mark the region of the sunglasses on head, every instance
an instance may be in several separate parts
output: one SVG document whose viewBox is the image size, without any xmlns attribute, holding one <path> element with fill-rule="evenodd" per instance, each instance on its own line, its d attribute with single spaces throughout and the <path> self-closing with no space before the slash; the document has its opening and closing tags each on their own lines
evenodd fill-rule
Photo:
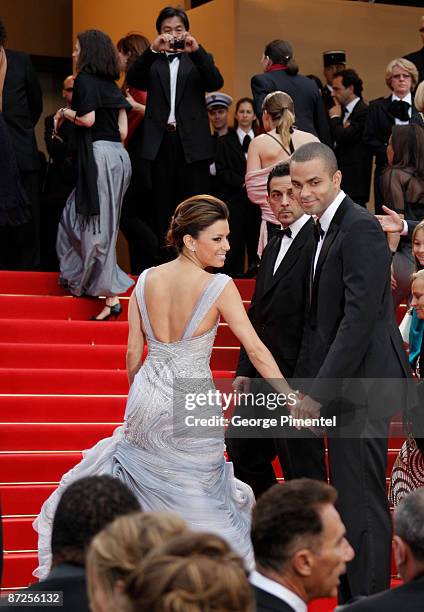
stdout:
<svg viewBox="0 0 424 612">
<path fill-rule="evenodd" d="M 73 87 L 67 87 L 69 88 L 64 88 L 64 92 L 65 91 L 69 93 L 72 93 L 73 91 Z"/>
</svg>

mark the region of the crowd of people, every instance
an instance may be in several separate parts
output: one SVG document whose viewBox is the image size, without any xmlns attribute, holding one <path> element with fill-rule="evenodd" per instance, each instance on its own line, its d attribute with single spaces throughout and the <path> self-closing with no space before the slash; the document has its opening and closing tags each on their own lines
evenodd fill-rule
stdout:
<svg viewBox="0 0 424 612">
<path fill-rule="evenodd" d="M 46 135 L 51 157 L 45 182 L 57 207 L 55 237 L 61 284 L 75 296 L 107 297 L 97 322 L 120 316 L 119 297 L 134 281 L 117 266 L 116 245 L 119 226 L 127 237 L 133 272 L 140 273 L 129 303 L 127 366 L 130 387 L 123 424 L 85 453 L 82 461 L 63 477 L 33 524 L 39 535 L 39 567 L 35 574 L 42 581 L 30 589 L 53 589 L 54 581 L 70 580 L 70 594 L 63 587 L 65 606 L 75 597 L 87 608 L 86 579 L 91 610 L 306 610 L 310 600 L 335 595 L 346 610 L 418 609 L 424 569 L 422 526 L 424 507 L 423 489 L 415 466 L 422 460 L 421 388 L 412 381 L 411 366 L 420 374 L 424 314 L 424 84 L 410 59 L 397 58 L 387 64 L 384 81 L 392 93 L 367 105 L 362 97 L 363 80 L 348 65 L 345 51 L 324 52 L 325 85 L 317 77 L 300 75 L 291 44 L 283 39 L 267 43 L 262 57 L 263 73 L 252 77 L 252 95 L 235 102 L 235 128 L 229 128 L 230 95 L 216 91 L 224 85 L 213 58 L 190 32 L 187 13 L 166 6 L 155 22 L 158 35 L 152 43 L 134 32 L 117 42 L 96 29 L 77 34 L 73 56 L 78 74 L 66 78 L 62 93 L 67 104 L 46 122 Z M 240 341 L 241 351 L 233 388 L 245 401 L 235 406 L 225 437 L 220 407 L 198 400 L 188 409 L 187 397 L 210 397 L 214 387 L 209 362 L 220 316 Z M 23 166 L 15 152 L 12 130 L 8 140 L 6 197 L 0 191 L 3 228 L 13 226 L 17 237 L 36 236 L 40 226 L 36 202 L 27 189 L 37 170 Z M 394 547 L 399 572 L 406 584 L 390 593 L 392 526 L 385 487 L 390 419 L 403 409 L 410 434 L 394 466 L 389 497 L 395 505 Z M 394 307 L 412 296 L 409 362 L 397 325 Z M 257 275 L 254 295 L 247 314 L 232 277 Z M 14 65 L 14 55 L 4 49 L 5 30 L 0 28 L 0 77 Z M 7 78 L 3 88 L 4 122 L 0 113 L 0 130 L 8 130 Z M 367 210 L 374 157 L 375 216 Z M 273 462 L 278 455 L 285 479 L 284 487 L 276 484 Z M 285 397 L 273 424 L 269 398 Z M 185 416 L 193 409 L 197 428 L 189 430 Z M 114 515 L 108 493 L 124 507 Z M 116 85 L 120 71 L 126 76 L 121 88 Z M 149 356 L 141 363 L 146 342 Z M 55 236 L 55 221 L 47 233 Z M 238 418 L 247 420 L 241 432 Z"/>
</svg>

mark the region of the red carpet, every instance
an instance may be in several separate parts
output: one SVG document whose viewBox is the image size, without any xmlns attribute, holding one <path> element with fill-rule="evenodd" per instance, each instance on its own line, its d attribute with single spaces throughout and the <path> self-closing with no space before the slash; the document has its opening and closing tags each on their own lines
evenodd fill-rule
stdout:
<svg viewBox="0 0 424 612">
<path fill-rule="evenodd" d="M 23 587 L 33 580 L 31 573 L 36 564 L 36 536 L 31 524 L 42 503 L 53 490 L 61 475 L 80 460 L 82 449 L 92 446 L 100 439 L 109 435 L 122 420 L 128 387 L 125 365 L 125 355 L 128 330 L 126 320 L 129 293 L 123 301 L 124 317 L 118 321 L 103 323 L 89 322 L 88 318 L 99 311 L 99 300 L 69 297 L 57 284 L 57 274 L 0 272 L 0 488 L 4 517 L 5 563 L 2 588 Z M 215 378 L 231 378 L 238 359 L 238 343 L 225 323 L 221 322 L 212 355 L 212 367 Z M 388 473 L 403 439 L 399 425 L 393 425 Z M 253 281 L 236 281 L 247 308 L 253 290 Z M 334 600 L 321 600 L 309 608 L 315 612 L 326 612 L 334 609 Z M 276 472 L 281 474 L 277 463 Z"/>
</svg>

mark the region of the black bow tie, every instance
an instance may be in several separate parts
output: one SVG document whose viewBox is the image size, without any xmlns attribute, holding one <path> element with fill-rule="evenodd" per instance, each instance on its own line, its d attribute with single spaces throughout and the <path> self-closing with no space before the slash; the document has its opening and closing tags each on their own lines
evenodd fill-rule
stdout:
<svg viewBox="0 0 424 612">
<path fill-rule="evenodd" d="M 409 121 L 410 117 L 409 114 L 409 110 L 411 106 L 408 102 L 401 100 L 392 100 L 389 105 L 388 109 L 390 113 L 394 117 L 402 121 Z"/>
<path fill-rule="evenodd" d="M 180 59 L 182 55 L 182 53 L 172 53 L 174 54 L 170 54 L 167 56 L 168 60 L 170 63 L 176 58 Z"/>
<path fill-rule="evenodd" d="M 315 238 L 317 242 L 324 237 L 325 233 L 320 224 L 319 220 L 316 220 L 314 226 L 314 232 Z"/>
<path fill-rule="evenodd" d="M 246 134 L 243 140 L 242 147 L 243 152 L 246 153 L 248 152 L 249 145 L 251 141 L 251 136 L 250 138 L 249 134 Z"/>
<path fill-rule="evenodd" d="M 289 227 L 282 229 L 278 230 L 275 234 L 276 236 L 281 238 L 284 236 L 288 236 L 286 237 L 291 238 L 292 236 L 292 231 L 290 227 Z"/>
</svg>

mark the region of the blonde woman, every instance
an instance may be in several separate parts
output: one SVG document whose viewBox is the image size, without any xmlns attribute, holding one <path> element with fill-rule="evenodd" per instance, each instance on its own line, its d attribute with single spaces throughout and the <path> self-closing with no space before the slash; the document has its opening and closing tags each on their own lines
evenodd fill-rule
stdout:
<svg viewBox="0 0 424 612">
<path fill-rule="evenodd" d="M 253 139 L 249 146 L 245 182 L 249 199 L 261 207 L 262 220 L 258 248 L 258 253 L 260 257 L 268 241 L 280 227 L 280 224 L 273 214 L 267 200 L 267 191 L 266 186 L 269 173 L 274 166 L 287 160 L 296 149 L 307 142 L 318 141 L 317 137 L 307 132 L 302 131 L 295 128 L 295 114 L 293 100 L 289 95 L 281 91 L 275 91 L 266 96 L 262 105 L 262 120 L 266 133 L 260 135 Z"/>
<path fill-rule="evenodd" d="M 88 551 L 87 558 L 88 592 L 92 612 L 116 612 L 125 608 L 125 597 L 122 593 L 125 587 L 126 579 L 149 552 L 173 538 L 189 531 L 183 519 L 172 513 L 139 512 L 121 516 L 108 525 L 93 538 Z"/>
</svg>

